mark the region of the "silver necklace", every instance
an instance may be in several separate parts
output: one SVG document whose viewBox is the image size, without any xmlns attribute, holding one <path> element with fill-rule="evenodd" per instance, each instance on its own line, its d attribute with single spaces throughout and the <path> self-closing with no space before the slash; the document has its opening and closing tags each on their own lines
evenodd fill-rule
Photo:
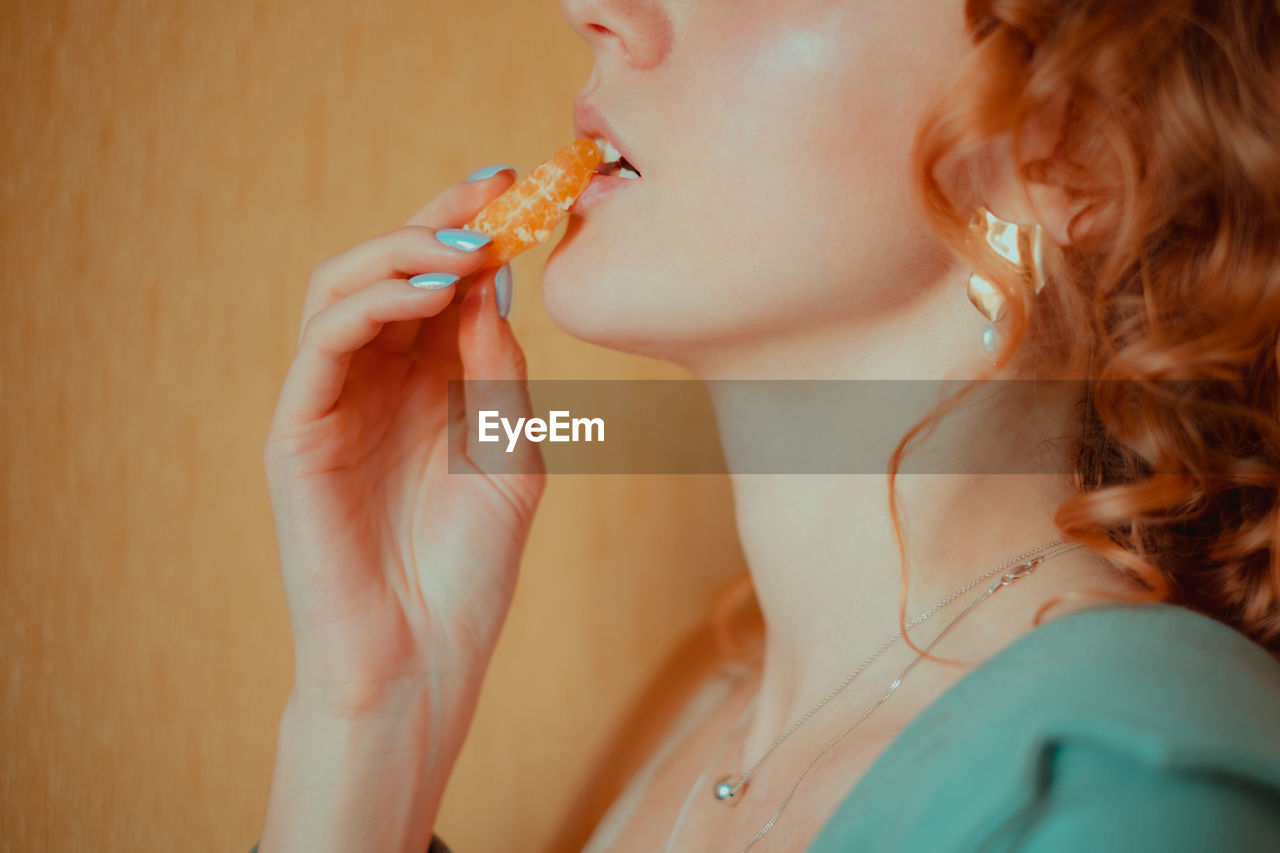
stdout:
<svg viewBox="0 0 1280 853">
<path fill-rule="evenodd" d="M 902 632 L 898 631 L 885 641 L 839 684 L 781 734 L 740 778 L 731 774 L 719 779 L 713 787 L 712 792 L 716 799 L 734 805 L 758 769 L 774 750 L 865 671 L 873 663 L 902 638 Z M 1034 559 L 1042 560 L 1057 555 L 1041 556 L 1043 552 L 1064 546 L 1064 542 L 1059 539 L 1018 555 L 1010 559 L 951 593 L 932 607 L 918 615 L 906 624 L 908 630 L 920 625 L 978 585 L 1018 564 Z"/>
<path fill-rule="evenodd" d="M 896 692 L 906 678 L 963 619 L 1000 589 L 1032 573 L 1039 564 L 1081 546 L 1058 539 L 1012 558 L 968 583 L 905 624 L 908 629 L 918 626 L 974 588 L 998 575 L 1003 575 L 987 589 L 970 601 L 899 674 L 884 693 L 810 759 L 788 790 L 779 806 L 765 824 L 741 850 L 746 853 L 774 827 L 802 780 L 818 761 L 870 716 Z M 744 793 L 751 778 L 767 758 L 789 737 L 851 683 L 903 636 L 900 630 L 882 644 L 835 688 L 782 733 L 740 779 L 728 775 L 717 781 L 712 790 L 717 800 L 733 804 Z M 719 755 L 756 704 L 758 692 L 731 728 L 685 798 L 664 848 L 669 853 L 695 792 L 701 788 L 712 763 Z"/>
</svg>

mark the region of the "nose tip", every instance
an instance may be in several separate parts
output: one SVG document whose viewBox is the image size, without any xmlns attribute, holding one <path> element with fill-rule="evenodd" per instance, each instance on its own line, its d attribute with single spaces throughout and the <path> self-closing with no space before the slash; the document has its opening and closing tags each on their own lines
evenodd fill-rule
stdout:
<svg viewBox="0 0 1280 853">
<path fill-rule="evenodd" d="M 659 65 L 670 52 L 673 41 L 671 17 L 663 2 L 656 0 L 560 0 L 563 15 L 573 28 L 588 44 L 596 55 L 598 63 L 605 55 L 614 54 L 632 68 L 647 69 Z"/>
</svg>

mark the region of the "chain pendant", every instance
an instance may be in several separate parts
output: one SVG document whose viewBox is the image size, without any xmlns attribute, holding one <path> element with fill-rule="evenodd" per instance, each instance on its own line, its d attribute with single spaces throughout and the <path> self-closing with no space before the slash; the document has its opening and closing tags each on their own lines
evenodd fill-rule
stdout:
<svg viewBox="0 0 1280 853">
<path fill-rule="evenodd" d="M 1083 546 L 1058 539 L 1013 558 L 973 580 L 919 615 L 908 624 L 908 628 L 921 624 L 971 590 L 994 579 L 992 585 L 969 602 L 898 675 L 884 695 L 869 706 L 847 727 L 809 760 L 792 784 L 774 814 L 746 845 L 741 853 L 746 853 L 773 828 L 803 780 L 819 759 L 837 745 L 892 696 L 910 673 L 951 631 L 955 626 L 999 589 L 1030 575 L 1040 563 Z M 885 641 L 863 664 L 789 729 L 783 733 L 746 774 L 746 779 L 729 773 L 715 782 L 711 791 L 716 800 L 734 806 L 741 799 L 761 762 L 771 754 L 776 747 L 903 636 L 901 631 Z M 711 768 L 708 762 L 687 794 L 668 834 L 664 851 L 670 853 L 692 800 Z M 734 731 L 741 725 L 752 705 L 749 704 L 730 731 Z M 716 756 L 726 747 L 722 744 Z"/>
<path fill-rule="evenodd" d="M 725 802 L 730 805 L 734 805 L 738 802 L 738 798 L 745 788 L 737 777 L 730 775 L 726 775 L 717 781 L 713 787 L 713 793 L 717 801 Z"/>
</svg>

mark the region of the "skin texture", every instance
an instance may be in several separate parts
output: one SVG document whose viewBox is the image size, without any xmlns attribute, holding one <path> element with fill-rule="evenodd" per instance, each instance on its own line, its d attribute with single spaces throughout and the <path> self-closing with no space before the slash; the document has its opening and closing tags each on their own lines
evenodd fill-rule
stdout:
<svg viewBox="0 0 1280 853">
<path fill-rule="evenodd" d="M 914 133 L 923 111 L 970 47 L 960 0 L 630 0 L 561 0 L 566 19 L 594 50 L 596 66 L 580 94 L 603 114 L 643 178 L 598 206 L 575 218 L 548 263 L 543 290 L 550 316 L 569 333 L 602 345 L 675 361 L 702 378 L 929 379 L 973 377 L 987 365 L 978 337 L 984 321 L 964 295 L 968 271 L 951 260 L 914 205 L 909 164 Z M 683 798 L 705 767 L 721 772 L 746 766 L 895 630 L 903 583 L 884 476 L 732 476 L 738 528 L 766 625 L 764 665 L 684 745 L 653 783 L 613 851 L 662 849 Z M 1069 482 L 1055 476 L 917 476 L 899 477 L 900 499 L 908 514 L 908 610 L 915 614 L 1014 554 L 1056 539 L 1052 510 L 1069 492 Z M 805 762 L 881 691 L 912 655 L 899 647 L 771 756 L 752 784 L 758 793 L 729 810 L 695 793 L 675 849 L 721 849 L 733 838 L 744 843 L 766 822 Z M 781 822 L 755 850 L 802 849 L 871 762 L 905 724 L 964 672 L 953 665 L 924 663 L 902 691 L 810 774 Z M 950 634 L 939 655 L 979 662 L 1028 630 L 1041 604 L 1085 590 L 1128 593 L 1124 580 L 1094 556 L 1078 551 L 1057 558 Z M 1026 409 L 979 401 L 937 433 L 925 448 L 956 460 L 972 449 L 1067 433 L 1070 399 L 1043 399 Z M 960 173 L 981 175 L 982 202 L 1012 222 L 1039 221 L 1060 241 L 1071 210 L 1053 186 L 1017 191 L 1007 140 L 995 139 L 956 165 Z M 752 447 L 737 431 L 741 400 L 713 388 L 728 465 L 749 464 Z M 788 403 L 762 407 L 756 395 L 753 417 L 777 415 L 771 435 L 825 415 Z M 1034 129 L 1027 154 L 1044 156 L 1057 138 L 1051 125 Z M 758 708 L 726 744 L 724 734 L 758 690 Z"/>
<path fill-rule="evenodd" d="M 939 0 L 867 2 L 732 0 L 616 3 L 564 0 L 565 17 L 596 51 L 596 67 L 582 94 L 607 115 L 643 176 L 637 184 L 571 224 L 570 231 L 548 263 L 544 286 L 547 309 L 563 329 L 593 342 L 673 359 L 710 373 L 736 371 L 759 376 L 758 355 L 745 364 L 739 351 L 793 335 L 815 342 L 903 311 L 947 278 L 948 259 L 913 207 L 907 165 L 917 118 L 928 96 L 967 48 L 958 3 Z"/>
<path fill-rule="evenodd" d="M 572 221 L 545 274 L 545 298 L 552 317 L 570 333 L 607 346 L 672 359 L 705 378 L 932 378 L 974 376 L 985 360 L 977 341 L 981 319 L 964 298 L 964 278 L 913 206 L 908 163 L 915 126 L 927 102 L 968 47 L 958 0 L 564 0 L 565 19 L 591 44 L 597 63 L 582 93 L 616 128 L 619 144 L 645 177 Z M 261 851 L 424 850 L 514 588 L 521 553 L 544 481 L 536 452 L 512 456 L 506 469 L 468 476 L 448 474 L 447 378 L 524 378 L 526 363 L 498 309 L 485 249 L 471 254 L 442 246 L 434 233 L 464 224 L 513 181 L 505 174 L 448 188 L 399 229 L 320 263 L 310 281 L 297 354 L 281 393 L 264 453 L 297 661 L 293 693 L 284 714 Z M 813 477 L 733 477 L 738 526 L 767 627 L 764 665 L 685 746 L 656 783 L 618 849 L 660 850 L 681 800 L 756 687 L 759 705 L 724 748 L 747 763 L 895 629 L 903 584 L 883 476 Z M 1007 557 L 1057 537 L 1050 516 L 1067 485 L 1051 477 L 911 476 L 900 482 L 911 525 L 908 596 L 913 614 Z M 957 669 L 926 663 L 899 697 L 808 778 L 794 805 L 759 850 L 801 849 L 878 751 L 956 677 Z M 699 797 L 681 830 L 679 850 L 706 850 L 752 836 L 806 760 L 870 694 L 853 691 L 786 744 L 752 782 L 759 796 L 726 810 Z M 1078 551 L 983 608 L 983 617 L 956 630 L 939 653 L 979 661 L 1028 629 L 1039 604 L 1083 588 L 1116 589 L 1115 577 Z M 1045 400 L 1029 411 L 980 404 L 937 436 L 930 450 L 952 455 L 1062 432 L 1066 401 Z M 733 429 L 739 400 L 715 394 L 730 468 L 753 452 Z M 778 403 L 775 435 L 824 414 Z M 528 398 L 466 401 L 469 417 L 480 407 L 527 414 Z M 458 283 L 424 291 L 407 283 L 417 273 L 459 275 Z M 888 655 L 867 690 L 881 690 L 903 659 Z M 1010 171 L 996 153 L 980 165 L 995 177 Z M 1011 203 L 1000 215 L 1025 221 L 1026 211 Z M 992 200 L 1012 198 L 996 177 Z"/>
<path fill-rule="evenodd" d="M 448 247 L 435 234 L 463 224 L 511 184 L 510 173 L 447 188 L 396 231 L 366 241 L 317 265 L 307 290 L 297 354 L 286 377 L 263 452 L 295 652 L 295 680 L 280 726 L 275 770 L 260 851 L 426 850 L 447 777 L 470 724 L 483 674 L 513 595 L 519 559 L 543 482 L 539 456 L 513 452 L 481 473 L 452 473 L 449 458 L 467 459 L 474 446 L 450 446 L 448 380 L 462 378 L 520 379 L 526 374 L 523 355 L 497 305 L 487 246 L 470 252 Z M 529 414 L 527 395 L 490 393 L 491 399 L 466 399 L 470 437 L 478 407 Z M 446 273 L 458 280 L 429 290 L 411 285 L 411 279 L 421 273 Z"/>
</svg>

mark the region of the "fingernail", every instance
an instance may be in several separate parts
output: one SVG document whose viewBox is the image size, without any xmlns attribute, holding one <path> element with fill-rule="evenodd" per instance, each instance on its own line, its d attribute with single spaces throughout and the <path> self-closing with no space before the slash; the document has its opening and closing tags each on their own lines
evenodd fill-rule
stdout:
<svg viewBox="0 0 1280 853">
<path fill-rule="evenodd" d="M 480 232 L 463 229 L 450 228 L 437 231 L 434 235 L 438 241 L 453 248 L 466 251 L 474 251 L 490 243 L 492 239 L 489 235 Z"/>
<path fill-rule="evenodd" d="M 446 273 L 429 273 L 413 276 L 408 283 L 412 286 L 428 290 L 433 290 L 442 289 L 454 284 L 458 281 L 459 276 Z"/>
<path fill-rule="evenodd" d="M 503 265 L 495 275 L 495 292 L 498 311 L 500 316 L 504 318 L 508 316 L 511 304 L 512 292 L 512 276 L 509 265 Z"/>
<path fill-rule="evenodd" d="M 474 172 L 465 179 L 467 182 L 471 182 L 483 180 L 490 178 L 504 171 L 516 172 L 515 168 L 507 165 L 492 165 L 480 169 Z"/>
</svg>

